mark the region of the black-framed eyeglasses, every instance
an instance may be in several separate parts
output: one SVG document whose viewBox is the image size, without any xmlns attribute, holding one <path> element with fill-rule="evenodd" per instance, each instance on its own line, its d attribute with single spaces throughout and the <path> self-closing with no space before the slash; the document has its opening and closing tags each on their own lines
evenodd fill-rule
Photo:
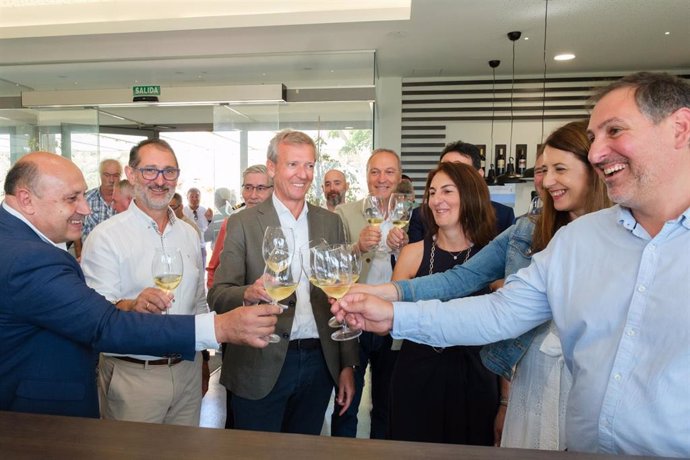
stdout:
<svg viewBox="0 0 690 460">
<path fill-rule="evenodd" d="M 137 169 L 145 180 L 156 180 L 161 173 L 164 179 L 170 181 L 176 180 L 179 176 L 180 170 L 179 168 L 168 168 L 164 169 L 150 168 L 137 168 Z"/>
<path fill-rule="evenodd" d="M 247 192 L 251 193 L 255 190 L 260 193 L 270 189 L 273 187 L 271 186 L 262 185 L 254 186 L 250 184 L 243 184 L 242 187 L 245 192 Z"/>
</svg>

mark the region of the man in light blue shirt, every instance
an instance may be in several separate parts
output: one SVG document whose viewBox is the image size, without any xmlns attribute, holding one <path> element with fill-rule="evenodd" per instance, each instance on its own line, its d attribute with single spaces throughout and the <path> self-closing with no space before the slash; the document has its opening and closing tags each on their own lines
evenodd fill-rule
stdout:
<svg viewBox="0 0 690 460">
<path fill-rule="evenodd" d="M 690 457 L 690 400 L 686 394 L 690 375 L 690 153 L 690 84 L 682 79 L 663 74 L 638 73 L 625 78 L 600 91 L 587 129 L 592 142 L 589 159 L 606 183 L 609 195 L 618 206 L 584 216 L 560 230 L 546 249 L 533 257 L 531 266 L 508 278 L 505 288 L 487 296 L 442 302 L 390 303 L 366 294 L 352 294 L 332 308 L 341 320 L 345 314 L 350 325 L 381 333 L 390 330 L 393 336 L 439 346 L 482 344 L 517 336 L 551 318 L 560 332 L 564 356 L 574 378 L 566 415 L 568 449 L 577 451 Z"/>
</svg>

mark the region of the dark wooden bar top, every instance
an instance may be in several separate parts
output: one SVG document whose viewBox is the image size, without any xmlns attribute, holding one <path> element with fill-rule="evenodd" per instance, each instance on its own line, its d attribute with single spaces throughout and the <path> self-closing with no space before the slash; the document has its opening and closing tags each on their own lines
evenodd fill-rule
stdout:
<svg viewBox="0 0 690 460">
<path fill-rule="evenodd" d="M 561 458 L 571 460 L 620 459 L 638 460 L 644 457 L 613 456 L 545 451 L 370 440 L 257 432 L 177 426 L 5 412 L 0 412 L 0 456 L 3 460 L 14 459 L 144 459 L 151 460 L 174 459 L 326 459 L 330 460 L 401 459 L 543 459 Z"/>
</svg>

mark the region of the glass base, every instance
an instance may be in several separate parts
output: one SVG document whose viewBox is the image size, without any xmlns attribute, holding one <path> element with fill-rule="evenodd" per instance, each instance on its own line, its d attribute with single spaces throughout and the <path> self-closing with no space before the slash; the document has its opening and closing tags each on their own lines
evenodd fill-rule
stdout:
<svg viewBox="0 0 690 460">
<path fill-rule="evenodd" d="M 354 339 L 358 337 L 362 334 L 362 330 L 352 330 L 348 328 L 344 327 L 330 335 L 333 341 L 345 341 Z"/>
<path fill-rule="evenodd" d="M 342 326 L 343 325 L 339 322 L 337 320 L 335 316 L 334 316 L 330 318 L 328 322 L 328 326 L 332 328 L 341 328 Z"/>
<path fill-rule="evenodd" d="M 265 337 L 265 338 L 268 343 L 278 343 L 281 341 L 281 337 L 276 334 L 271 334 Z"/>
</svg>

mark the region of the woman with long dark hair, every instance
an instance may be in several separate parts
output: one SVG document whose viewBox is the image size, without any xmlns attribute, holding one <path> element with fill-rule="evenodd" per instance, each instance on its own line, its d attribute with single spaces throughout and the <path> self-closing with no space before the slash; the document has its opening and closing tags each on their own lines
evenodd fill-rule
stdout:
<svg viewBox="0 0 690 460">
<path fill-rule="evenodd" d="M 484 445 L 493 445 L 493 422 L 499 403 L 498 378 L 482 365 L 479 353 L 481 347 L 457 346 L 441 349 L 404 340 L 391 379 L 390 438 L 399 440 Z M 428 174 L 422 212 L 427 221 L 427 235 L 424 240 L 404 246 L 391 277 L 394 281 L 439 273 L 466 262 L 495 236 L 495 213 L 490 201 L 488 188 L 483 180 L 471 166 L 459 163 L 443 162 Z"/>
</svg>

